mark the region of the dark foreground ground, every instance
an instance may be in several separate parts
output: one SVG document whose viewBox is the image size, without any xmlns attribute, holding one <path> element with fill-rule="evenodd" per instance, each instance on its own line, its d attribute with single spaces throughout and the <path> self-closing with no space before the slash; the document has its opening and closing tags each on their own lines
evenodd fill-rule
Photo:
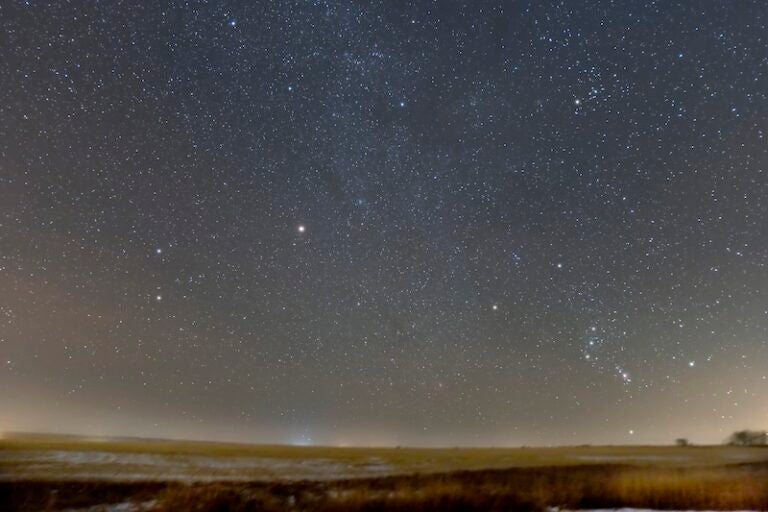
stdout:
<svg viewBox="0 0 768 512">
<path fill-rule="evenodd" d="M 205 512 L 276 511 L 485 511 L 544 510 L 550 507 L 585 509 L 630 507 L 675 510 L 768 510 L 768 463 L 750 463 L 701 468 L 674 468 L 628 465 L 604 465 L 522 468 L 495 470 L 459 471 L 441 474 L 401 476 L 317 482 L 306 481 L 279 483 L 218 482 L 214 483 L 82 481 L 0 481 L 0 511 L 57 511 L 69 509 L 93 512 L 100 510 L 121 512 L 147 510 L 160 512 L 181 511 Z"/>
</svg>

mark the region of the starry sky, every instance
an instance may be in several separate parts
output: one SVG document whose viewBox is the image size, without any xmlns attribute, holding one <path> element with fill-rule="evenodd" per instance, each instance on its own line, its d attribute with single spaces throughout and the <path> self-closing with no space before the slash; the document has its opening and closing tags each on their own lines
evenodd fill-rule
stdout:
<svg viewBox="0 0 768 512">
<path fill-rule="evenodd" d="M 697 442 L 719 442 L 736 428 L 768 428 L 768 7 L 765 2 L 600 0 L 524 1 L 193 1 L 158 2 L 9 0 L 0 4 L 0 429 L 336 445 L 515 445 L 595 443 L 666 443 L 683 436 Z"/>
</svg>

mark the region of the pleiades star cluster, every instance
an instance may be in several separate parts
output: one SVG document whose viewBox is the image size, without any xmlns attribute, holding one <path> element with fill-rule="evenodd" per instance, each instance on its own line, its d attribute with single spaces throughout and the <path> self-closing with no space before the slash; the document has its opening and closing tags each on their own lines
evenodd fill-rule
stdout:
<svg viewBox="0 0 768 512">
<path fill-rule="evenodd" d="M 717 443 L 737 428 L 768 428 L 768 3 L 761 1 L 310 1 L 7 1 L 0 3 L 0 429 L 344 445 L 493 445 L 670 442 L 676 437 Z"/>
</svg>

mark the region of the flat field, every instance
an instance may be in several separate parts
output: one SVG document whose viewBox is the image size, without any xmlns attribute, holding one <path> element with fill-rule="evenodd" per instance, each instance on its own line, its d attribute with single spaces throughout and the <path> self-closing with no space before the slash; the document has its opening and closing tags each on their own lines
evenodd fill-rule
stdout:
<svg viewBox="0 0 768 512">
<path fill-rule="evenodd" d="M 585 508 L 643 507 L 665 509 L 768 510 L 768 449 L 721 446 L 668 447 L 656 446 L 595 446 L 540 448 L 464 449 L 304 447 L 145 440 L 91 439 L 35 435 L 0 438 L 0 510 L 197 510 L 201 511 L 292 510 L 540 510 L 550 507 Z"/>
</svg>

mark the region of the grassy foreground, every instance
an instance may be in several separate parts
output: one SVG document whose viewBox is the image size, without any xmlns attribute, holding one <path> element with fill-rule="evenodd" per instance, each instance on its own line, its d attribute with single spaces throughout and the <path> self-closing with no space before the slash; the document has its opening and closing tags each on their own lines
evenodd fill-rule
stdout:
<svg viewBox="0 0 768 512">
<path fill-rule="evenodd" d="M 215 510 L 241 511 L 266 510 L 375 511 L 497 511 L 528 510 L 541 511 L 553 506 L 572 509 L 628 507 L 689 510 L 695 509 L 726 510 L 765 510 L 768 506 L 768 473 L 765 468 L 743 468 L 727 470 L 682 470 L 594 466 L 586 467 L 492 470 L 425 476 L 397 477 L 367 481 L 342 482 L 329 485 L 276 486 L 258 489 L 217 485 L 197 488 L 168 489 L 158 504 L 158 511 L 184 510 L 211 512 Z"/>
<path fill-rule="evenodd" d="M 107 510 L 107 504 L 122 504 L 120 510 L 165 512 L 318 511 L 543 511 L 550 507 L 573 509 L 632 507 L 677 510 L 768 510 L 768 449 L 723 447 L 585 447 L 494 449 L 381 449 L 266 446 L 129 440 L 91 441 L 65 438 L 21 437 L 0 440 L 0 511 Z M 378 476 L 363 472 L 373 461 L 387 471 Z M 167 471 L 187 471 L 187 464 L 199 464 L 206 463 L 176 479 Z M 318 478 L 307 478 L 299 471 L 307 465 L 315 467 Z M 131 455 L 129 459 L 102 458 L 103 454 Z M 82 456 L 91 453 L 99 457 Z"/>
<path fill-rule="evenodd" d="M 0 482 L 0 511 L 35 510 L 51 511 L 74 507 L 86 507 L 98 503 L 119 503 L 128 501 L 144 505 L 143 511 L 170 512 L 320 511 L 325 512 L 372 511 L 542 511 L 553 506 L 572 509 L 609 508 L 627 507 L 688 510 L 768 510 L 768 466 L 751 464 L 728 467 L 692 469 L 603 465 L 485 470 L 426 475 L 400 476 L 327 482 L 254 483 L 229 483 L 225 482 L 194 484 L 151 482 L 124 483 L 104 482 Z"/>
</svg>

